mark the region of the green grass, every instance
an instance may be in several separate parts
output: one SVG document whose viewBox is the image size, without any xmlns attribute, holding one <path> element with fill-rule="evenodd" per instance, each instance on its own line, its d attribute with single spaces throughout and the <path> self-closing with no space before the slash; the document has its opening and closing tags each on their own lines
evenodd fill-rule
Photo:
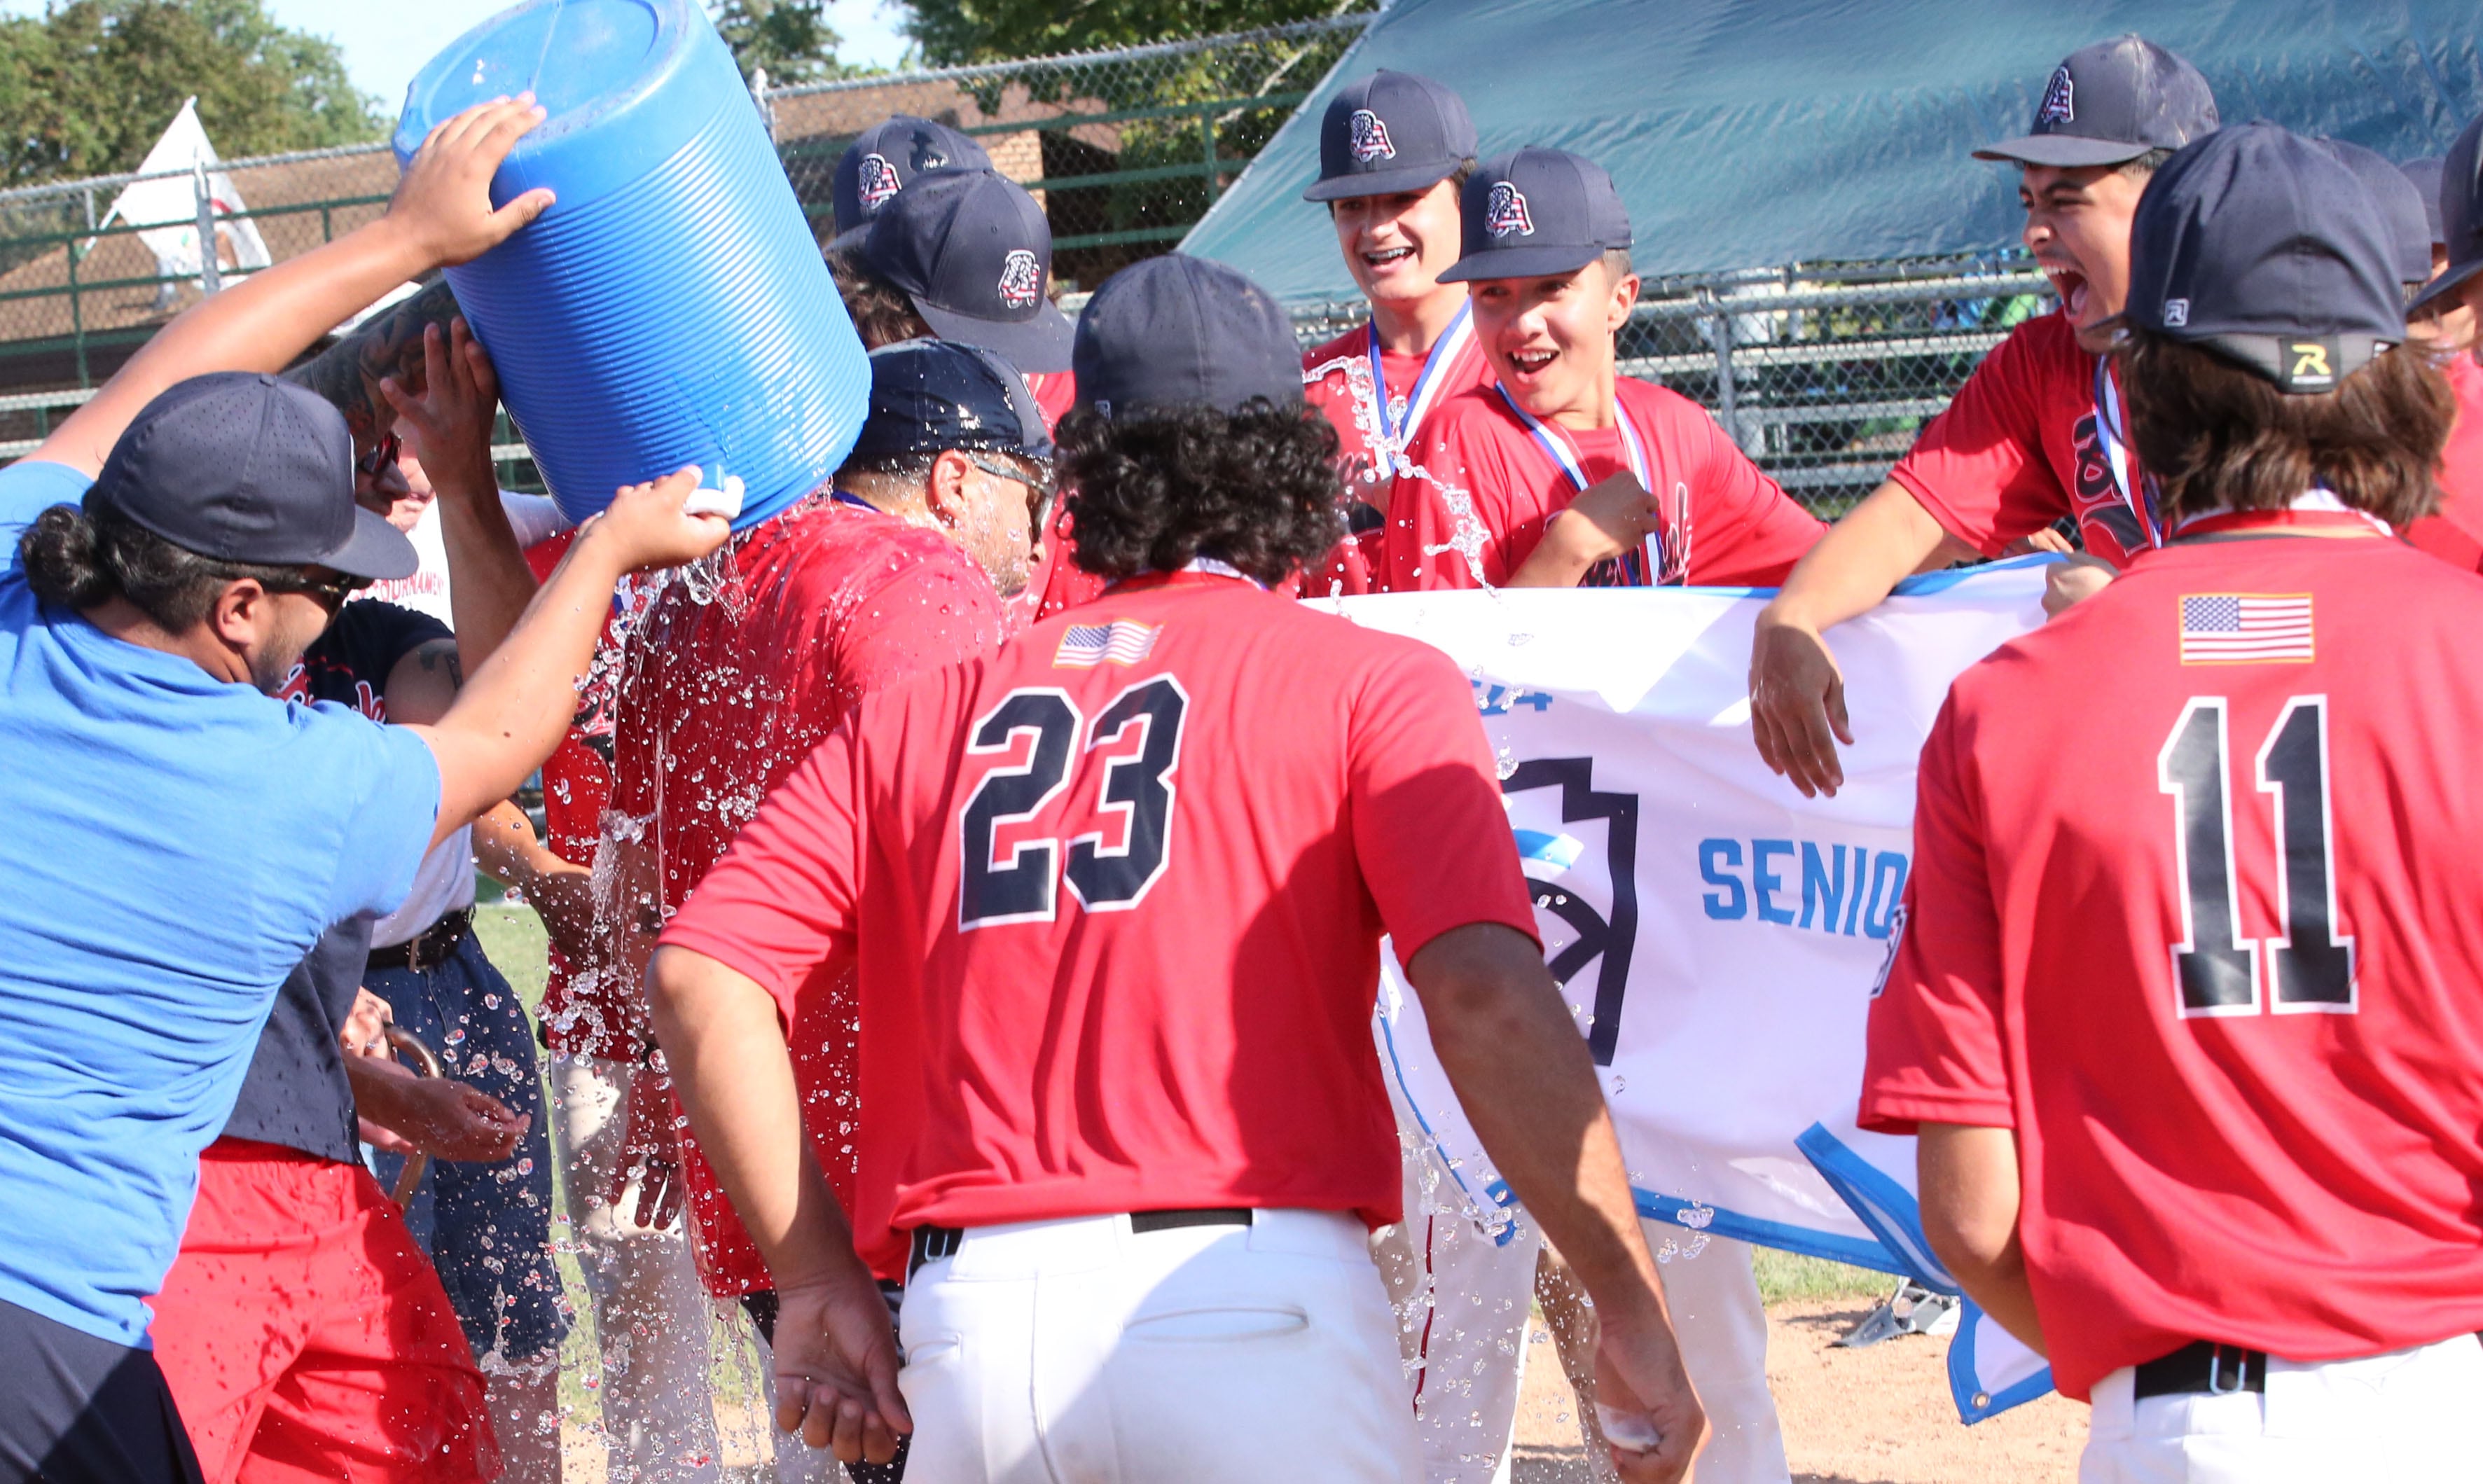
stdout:
<svg viewBox="0 0 2483 1484">
<path fill-rule="evenodd" d="M 1754 1250 L 1753 1266 L 1763 1300 L 1770 1305 L 1786 1300 L 1813 1300 L 1845 1297 L 1882 1298 L 1895 1287 L 1895 1278 L 1879 1272 L 1824 1259 L 1761 1247 Z"/>
</svg>

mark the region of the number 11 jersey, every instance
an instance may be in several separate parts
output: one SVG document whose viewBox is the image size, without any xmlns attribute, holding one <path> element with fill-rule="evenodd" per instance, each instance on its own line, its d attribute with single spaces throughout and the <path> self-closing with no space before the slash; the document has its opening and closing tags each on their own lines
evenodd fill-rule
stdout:
<svg viewBox="0 0 2483 1484">
<path fill-rule="evenodd" d="M 663 937 L 750 974 L 785 1006 L 823 960 L 854 953 L 861 992 L 862 1171 L 854 1227 L 866 1254 L 884 1263 L 913 1225 L 975 1226 L 1147 1209 L 1253 1206 L 1351 1210 L 1375 1227 L 1398 1218 L 1400 1180 L 1395 1132 L 1369 1028 L 1383 931 L 1408 958 L 1443 931 L 1487 921 L 1535 936 L 1534 913 L 1469 684 L 1442 654 L 1415 641 L 1362 629 L 1232 577 L 1188 571 L 1135 579 L 978 659 L 870 699 L 772 794 Z"/>
<path fill-rule="evenodd" d="M 2142 552 L 2108 589 L 1960 676 L 1923 752 L 1906 923 L 1871 1023 L 1861 1124 L 1895 1133 L 1926 1122 L 2015 1128 L 2024 1183 L 2019 1232 L 2059 1389 L 2077 1398 L 2104 1375 L 2204 1338 L 2308 1362 L 2376 1354 L 2483 1328 L 2483 583 L 2390 539 L 2285 537 L 2264 517 L 2261 532 Z"/>
</svg>

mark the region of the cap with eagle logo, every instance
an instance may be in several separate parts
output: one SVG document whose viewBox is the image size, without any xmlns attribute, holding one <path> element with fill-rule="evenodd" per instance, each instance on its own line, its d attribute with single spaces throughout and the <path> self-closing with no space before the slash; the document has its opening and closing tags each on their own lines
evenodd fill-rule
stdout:
<svg viewBox="0 0 2483 1484">
<path fill-rule="evenodd" d="M 2183 57 L 2131 33 L 2079 49 L 2063 61 L 2049 76 L 2026 135 L 1995 143 L 1974 152 L 1974 158 L 2029 165 L 2069 168 L 2123 164 L 2158 148 L 2177 149 L 2217 129 L 2220 120 L 2212 91 L 2203 75 Z"/>
<path fill-rule="evenodd" d="M 1051 231 L 1042 209 L 1023 187 L 990 170 L 935 172 L 918 178 L 881 210 L 863 238 L 861 255 L 868 267 L 905 292 L 923 320 L 940 338 L 995 351 L 1024 372 L 1058 372 L 1070 367 L 1073 326 L 1046 295 L 1052 252 Z"/>
<path fill-rule="evenodd" d="M 1303 199 L 1318 201 L 1424 190 L 1448 177 L 1477 155 L 1478 135 L 1460 97 L 1445 86 L 1416 74 L 1384 69 L 1349 81 L 1328 100 L 1320 127 L 1321 174 Z"/>
<path fill-rule="evenodd" d="M 2176 153 L 2152 177 L 2132 218 L 2131 277 L 2124 324 L 2208 349 L 2264 377 L 2288 393 L 2324 393 L 2406 336 L 2394 239 L 2379 206 L 2363 181 L 2327 147 L 2268 122 L 2224 128 Z"/>
<path fill-rule="evenodd" d="M 913 116 L 895 115 L 861 133 L 839 158 L 831 190 L 835 233 L 841 235 L 867 226 L 883 206 L 918 176 L 939 170 L 975 170 L 991 168 L 987 152 L 974 139 L 942 122 Z"/>
<path fill-rule="evenodd" d="M 1607 250 L 1630 248 L 1634 239 L 1630 220 L 1609 173 L 1591 160 L 1558 149 L 1527 147 L 1483 163 L 1467 182 L 1462 202 L 1462 252 L 1456 264 L 1439 276 L 1442 282 L 1567 274 L 1598 259 Z"/>
</svg>

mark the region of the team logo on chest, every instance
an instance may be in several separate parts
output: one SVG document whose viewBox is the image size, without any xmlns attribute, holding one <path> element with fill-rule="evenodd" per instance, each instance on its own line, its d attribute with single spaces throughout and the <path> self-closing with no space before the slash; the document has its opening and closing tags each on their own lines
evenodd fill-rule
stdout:
<svg viewBox="0 0 2483 1484">
<path fill-rule="evenodd" d="M 1394 158 L 1397 152 L 1385 122 L 1370 109 L 1353 111 L 1349 119 L 1349 153 L 1356 162 L 1366 163 L 1384 158 Z"/>
<path fill-rule="evenodd" d="M 1028 249 L 1011 250 L 1004 259 L 998 286 L 1004 305 L 1012 308 L 1028 308 L 1036 305 L 1042 296 L 1042 272 L 1034 253 Z"/>
<path fill-rule="evenodd" d="M 1513 235 L 1531 235 L 1535 232 L 1526 197 L 1508 181 L 1494 183 L 1487 197 L 1485 220 L 1486 230 L 1495 238 L 1505 238 Z"/>
<path fill-rule="evenodd" d="M 2061 66 L 2051 76 L 2037 114 L 2036 126 L 2069 123 L 2074 120 L 2073 81 L 2066 66 Z"/>
<path fill-rule="evenodd" d="M 894 166 L 883 156 L 875 152 L 864 154 L 858 164 L 858 199 L 866 213 L 873 213 L 901 191 L 902 183 Z"/>
</svg>

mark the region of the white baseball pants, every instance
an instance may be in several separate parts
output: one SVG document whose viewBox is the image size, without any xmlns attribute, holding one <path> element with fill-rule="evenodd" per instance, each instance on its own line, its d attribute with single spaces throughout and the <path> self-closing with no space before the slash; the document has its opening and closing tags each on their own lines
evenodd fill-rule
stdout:
<svg viewBox="0 0 2483 1484">
<path fill-rule="evenodd" d="M 924 1263 L 910 1280 L 899 1321 L 905 1363 L 899 1381 L 916 1423 L 907 1484 L 1417 1484 L 1422 1475 L 1388 1305 L 1359 1220 L 1335 1212 L 1260 1210 L 1252 1227 L 1191 1227 L 1135 1234 L 1121 1215 L 969 1229 L 953 1256 Z"/>
<path fill-rule="evenodd" d="M 617 1206 L 603 1203 L 601 1192 L 622 1155 L 627 1095 L 638 1069 L 626 1063 L 564 1054 L 551 1057 L 551 1134 L 565 1172 L 565 1205 L 601 1346 L 599 1391 L 609 1475 L 644 1484 L 711 1484 L 720 1477 L 718 1436 L 709 1385 L 710 1305 L 698 1279 L 682 1220 L 656 1231 L 635 1225 L 638 1187 L 633 1179 Z"/>
<path fill-rule="evenodd" d="M 2134 1369 L 2115 1370 L 2093 1388 L 2090 1439 L 2080 1461 L 2079 1484 L 2336 1484 L 2342 1480 L 2386 1480 L 2392 1484 L 2427 1484 L 2483 1476 L 2483 1346 L 2470 1335 L 2431 1344 L 2356 1360 L 2313 1364 L 2269 1359 L 2264 1392 L 2185 1393 L 2133 1400 Z"/>
</svg>

